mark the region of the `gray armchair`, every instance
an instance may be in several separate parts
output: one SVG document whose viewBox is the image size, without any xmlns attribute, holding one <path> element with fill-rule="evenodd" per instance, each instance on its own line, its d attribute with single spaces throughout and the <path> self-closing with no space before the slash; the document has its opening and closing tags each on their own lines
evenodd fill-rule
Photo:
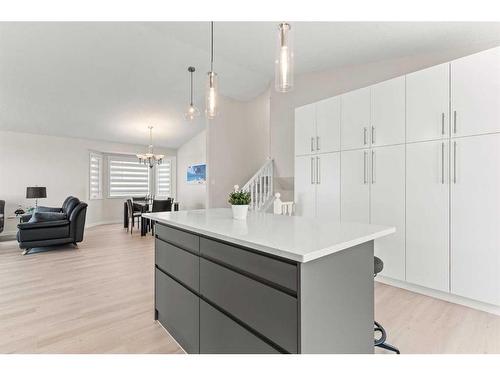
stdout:
<svg viewBox="0 0 500 375">
<path fill-rule="evenodd" d="M 17 240 L 21 249 L 25 249 L 23 255 L 27 254 L 31 248 L 38 247 L 44 247 L 69 243 L 77 244 L 83 240 L 85 222 L 86 216 L 87 204 L 78 200 L 78 198 L 72 197 L 68 197 L 64 202 L 61 208 L 38 207 L 37 212 L 47 213 L 49 212 L 63 214 L 57 220 L 53 220 L 33 222 L 30 221 L 32 215 L 24 215 L 22 219 L 22 223 L 18 224 Z"/>
</svg>

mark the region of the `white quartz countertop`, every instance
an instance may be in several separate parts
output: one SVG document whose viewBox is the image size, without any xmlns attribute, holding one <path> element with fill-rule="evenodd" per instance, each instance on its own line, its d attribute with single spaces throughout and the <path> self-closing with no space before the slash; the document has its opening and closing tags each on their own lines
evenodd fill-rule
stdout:
<svg viewBox="0 0 500 375">
<path fill-rule="evenodd" d="M 218 209 L 193 210 L 170 212 L 146 213 L 144 217 L 175 227 L 250 248 L 298 262 L 308 262 L 351 247 L 394 233 L 396 228 L 392 227 L 362 223 L 342 222 L 296 216 L 287 216 L 256 212 L 250 212 L 246 221 L 233 220 L 231 209 Z"/>
</svg>

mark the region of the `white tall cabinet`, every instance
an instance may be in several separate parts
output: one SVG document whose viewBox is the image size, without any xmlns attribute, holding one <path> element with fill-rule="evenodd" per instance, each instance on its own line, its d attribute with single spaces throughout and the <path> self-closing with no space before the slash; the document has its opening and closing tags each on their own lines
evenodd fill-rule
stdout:
<svg viewBox="0 0 500 375">
<path fill-rule="evenodd" d="M 362 150 L 353 150 L 342 152 L 341 157 L 341 215 L 342 221 L 363 222 L 369 222 L 370 217 L 369 202 L 369 182 L 368 178 L 369 160 L 369 150 Z"/>
<path fill-rule="evenodd" d="M 374 148 L 370 151 L 371 157 L 371 163 L 369 172 L 370 190 L 370 222 L 375 224 L 395 226 L 397 231 L 392 235 L 376 241 L 374 250 L 376 255 L 384 261 L 384 268 L 382 275 L 401 280 L 405 279 L 405 145 L 396 145 Z"/>
<path fill-rule="evenodd" d="M 452 136 L 463 136 L 499 132 L 500 128 L 500 48 L 496 48 L 456 60 L 451 63 L 451 76 Z"/>
<path fill-rule="evenodd" d="M 352 91 L 341 96 L 341 135 L 341 150 L 357 149 L 369 146 L 370 139 L 371 93 L 370 87 Z"/>
<path fill-rule="evenodd" d="M 452 141 L 451 170 L 451 292 L 458 295 L 493 304 L 500 305 L 500 133 L 490 135 L 486 135 L 458 138 Z"/>
<path fill-rule="evenodd" d="M 406 76 L 406 142 L 426 141 L 445 138 L 449 136 L 449 63 L 428 68 L 424 70 L 412 73 Z"/>
<path fill-rule="evenodd" d="M 295 166 L 295 179 L 294 200 L 296 204 L 296 213 L 303 216 L 328 218 L 334 220 L 340 220 L 340 156 L 339 152 L 340 146 L 340 97 L 334 97 L 295 109 L 295 145 L 296 149 Z"/>
<path fill-rule="evenodd" d="M 449 291 L 449 182 L 448 175 L 449 141 L 431 141 L 429 142 L 412 143 L 406 145 L 406 281 L 415 284 L 442 291 Z"/>
<path fill-rule="evenodd" d="M 296 131 L 295 198 L 298 213 L 306 216 L 338 218 L 343 221 L 367 222 L 396 226 L 396 233 L 375 243 L 375 254 L 384 260 L 384 276 L 401 281 L 410 288 L 419 287 L 424 294 L 430 289 L 463 297 L 454 301 L 462 303 L 466 297 L 474 307 L 477 302 L 500 307 L 500 47 L 489 50 L 383 82 L 296 109 Z"/>
<path fill-rule="evenodd" d="M 405 77 L 399 77 L 373 85 L 371 89 L 371 117 L 370 140 L 372 146 L 379 146 L 401 144 L 405 143 Z"/>
</svg>

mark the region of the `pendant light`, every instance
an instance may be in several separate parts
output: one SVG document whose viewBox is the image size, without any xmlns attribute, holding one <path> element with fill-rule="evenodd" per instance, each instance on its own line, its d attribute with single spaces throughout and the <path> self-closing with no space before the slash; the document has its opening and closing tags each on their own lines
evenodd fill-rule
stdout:
<svg viewBox="0 0 500 375">
<path fill-rule="evenodd" d="M 284 22 L 279 24 L 278 29 L 277 50 L 277 54 L 275 62 L 275 89 L 279 92 L 289 92 L 293 87 L 293 62 L 294 58 L 293 49 L 293 41 L 290 24 Z"/>
<path fill-rule="evenodd" d="M 185 118 L 190 121 L 192 121 L 192 120 L 200 115 L 200 113 L 198 109 L 193 103 L 193 74 L 195 71 L 195 67 L 190 66 L 189 68 L 188 66 L 188 71 L 190 74 L 190 104 L 185 114 Z"/>
<path fill-rule="evenodd" d="M 208 119 L 214 119 L 217 114 L 217 75 L 214 71 L 213 66 L 214 55 L 213 38 L 213 21 L 210 24 L 211 31 L 210 46 L 211 53 L 210 51 L 211 58 L 210 65 L 210 72 L 208 72 L 206 94 L 206 115 Z"/>
<path fill-rule="evenodd" d="M 150 143 L 145 154 L 138 154 L 136 155 L 139 160 L 139 163 L 149 166 L 149 168 L 153 168 L 153 166 L 161 164 L 163 160 L 164 156 L 163 154 L 154 154 L 153 142 L 153 138 L 152 133 L 153 126 L 149 126 L 148 129 L 149 129 L 150 139 Z"/>
</svg>

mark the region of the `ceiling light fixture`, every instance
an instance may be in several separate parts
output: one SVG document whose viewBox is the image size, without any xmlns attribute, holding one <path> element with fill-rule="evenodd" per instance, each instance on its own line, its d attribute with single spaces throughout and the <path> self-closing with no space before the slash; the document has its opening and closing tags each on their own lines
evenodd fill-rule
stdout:
<svg viewBox="0 0 500 375">
<path fill-rule="evenodd" d="M 290 24 L 283 22 L 278 25 L 278 35 L 277 56 L 275 62 L 275 89 L 279 92 L 289 92 L 293 87 L 293 68 L 294 62 L 293 41 Z"/>
<path fill-rule="evenodd" d="M 214 71 L 213 66 L 214 57 L 213 26 L 214 22 L 210 22 L 211 35 L 210 42 L 210 53 L 211 57 L 210 66 L 210 72 L 208 72 L 207 88 L 206 95 L 206 115 L 208 119 L 214 119 L 217 114 L 217 75 Z"/>
<path fill-rule="evenodd" d="M 164 155 L 160 154 L 154 154 L 153 141 L 152 132 L 153 126 L 149 126 L 150 138 L 150 143 L 148 147 L 147 152 L 144 154 L 138 154 L 136 155 L 139 160 L 139 163 L 142 163 L 148 166 L 150 167 L 148 168 L 153 168 L 153 166 L 161 164 L 164 157 Z"/>
<path fill-rule="evenodd" d="M 185 114 L 185 118 L 190 121 L 192 121 L 192 120 L 200 115 L 200 113 L 198 109 L 193 103 L 193 74 L 195 71 L 195 67 L 190 66 L 189 68 L 188 66 L 188 71 L 190 74 L 190 103 L 188 108 Z"/>
</svg>

